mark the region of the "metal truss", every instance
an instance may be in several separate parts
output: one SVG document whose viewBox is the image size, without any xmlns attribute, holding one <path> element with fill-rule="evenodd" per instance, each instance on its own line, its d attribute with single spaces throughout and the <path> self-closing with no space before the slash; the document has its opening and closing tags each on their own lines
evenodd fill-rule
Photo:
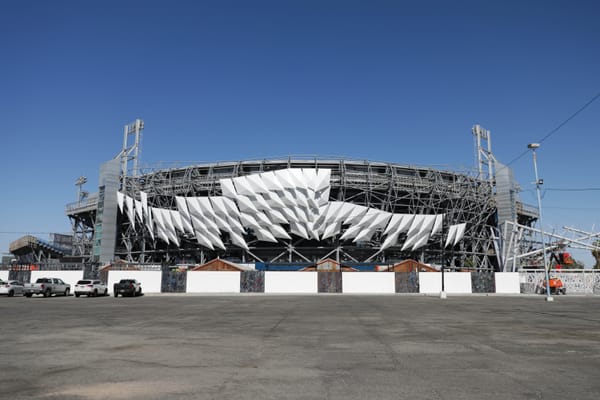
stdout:
<svg viewBox="0 0 600 400">
<path fill-rule="evenodd" d="M 542 230 L 513 222 L 507 221 L 502 228 L 502 235 L 498 238 L 500 251 L 499 254 L 499 263 L 501 268 L 504 272 L 515 271 L 527 268 L 533 268 L 544 269 L 543 261 Z M 600 251 L 600 247 L 596 246 L 594 242 L 600 235 L 600 233 L 587 232 L 569 227 L 564 227 L 565 232 L 558 234 L 554 232 L 549 232 L 543 231 L 544 240 L 546 241 L 545 247 L 547 252 L 561 251 L 567 248 L 577 248 L 594 251 Z"/>
<path fill-rule="evenodd" d="M 130 262 L 197 262 L 218 256 L 243 262 L 292 263 L 313 263 L 330 256 L 347 263 L 393 263 L 409 258 L 435 264 L 453 264 L 459 268 L 498 269 L 494 238 L 496 211 L 491 183 L 468 173 L 459 173 L 387 163 L 341 159 L 289 158 L 290 159 L 229 162 L 166 168 L 155 167 L 124 178 L 122 192 L 138 200 L 140 191 L 147 192 L 149 205 L 175 210 L 175 196 L 221 196 L 219 180 L 285 168 L 331 168 L 331 185 L 330 200 L 349 202 L 394 213 L 423 214 L 446 214 L 446 224 L 467 223 L 464 240 L 452 249 L 443 249 L 445 230 L 417 252 L 401 251 L 401 246 L 393 246 L 380 253 L 381 233 L 376 234 L 369 243 L 354 243 L 336 238 L 319 241 L 295 238 L 274 243 L 257 242 L 250 235 L 247 239 L 250 247 L 249 252 L 229 244 L 226 251 L 213 251 L 199 246 L 193 237 L 183 237 L 178 248 L 153 239 L 143 226 L 131 226 L 127 218 L 119 217 L 119 237 L 115 256 Z"/>
</svg>

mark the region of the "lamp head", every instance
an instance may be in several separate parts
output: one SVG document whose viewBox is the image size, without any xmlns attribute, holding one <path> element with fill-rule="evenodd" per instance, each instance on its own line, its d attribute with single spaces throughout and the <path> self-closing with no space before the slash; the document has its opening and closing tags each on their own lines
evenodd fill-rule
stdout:
<svg viewBox="0 0 600 400">
<path fill-rule="evenodd" d="M 540 147 L 540 144 L 538 143 L 531 143 L 527 145 L 528 149 L 530 149 L 534 150 Z"/>
</svg>

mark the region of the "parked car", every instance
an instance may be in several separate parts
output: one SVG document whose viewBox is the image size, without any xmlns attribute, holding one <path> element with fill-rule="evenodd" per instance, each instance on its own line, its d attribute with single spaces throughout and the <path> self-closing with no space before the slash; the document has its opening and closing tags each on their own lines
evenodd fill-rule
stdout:
<svg viewBox="0 0 600 400">
<path fill-rule="evenodd" d="M 7 295 L 10 297 L 14 296 L 16 294 L 23 294 L 24 289 L 24 285 L 20 282 L 15 280 L 10 280 L 6 282 L 0 280 L 0 295 Z"/>
<path fill-rule="evenodd" d="M 65 296 L 69 296 L 70 292 L 70 285 L 62 281 L 62 279 L 56 278 L 38 278 L 35 283 L 29 283 L 24 285 L 24 295 L 27 297 L 32 297 L 33 294 L 40 294 L 44 296 L 44 297 L 48 297 L 54 294 L 61 294 Z"/>
<path fill-rule="evenodd" d="M 74 288 L 74 293 L 76 297 L 80 297 L 80 295 L 92 296 L 97 297 L 95 296 L 101 295 L 105 296 L 108 294 L 108 290 L 107 286 L 99 280 L 79 280 L 76 284 Z"/>
<path fill-rule="evenodd" d="M 118 297 L 119 293 L 123 296 L 138 296 L 142 295 L 141 283 L 134 279 L 123 279 L 119 282 L 114 284 L 114 297 Z"/>
</svg>

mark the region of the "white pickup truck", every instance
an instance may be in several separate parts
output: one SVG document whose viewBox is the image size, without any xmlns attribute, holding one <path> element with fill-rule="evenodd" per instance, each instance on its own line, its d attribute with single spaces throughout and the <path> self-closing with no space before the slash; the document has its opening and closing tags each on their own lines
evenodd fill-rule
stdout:
<svg viewBox="0 0 600 400">
<path fill-rule="evenodd" d="M 62 281 L 62 279 L 56 278 L 38 278 L 35 283 L 29 283 L 24 285 L 24 290 L 23 292 L 26 297 L 32 297 L 33 294 L 40 294 L 44 296 L 44 297 L 48 297 L 54 294 L 61 294 L 59 295 L 69 296 L 70 290 L 70 285 Z"/>
</svg>

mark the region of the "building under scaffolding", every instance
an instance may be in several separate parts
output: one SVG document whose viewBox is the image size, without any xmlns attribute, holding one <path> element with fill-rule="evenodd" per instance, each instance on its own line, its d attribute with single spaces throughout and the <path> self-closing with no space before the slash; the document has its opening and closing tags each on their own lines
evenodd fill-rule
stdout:
<svg viewBox="0 0 600 400">
<path fill-rule="evenodd" d="M 109 263 L 119 260 L 137 263 L 202 263 L 216 257 L 242 263 L 261 263 L 273 265 L 308 265 L 330 257 L 347 265 L 390 265 L 408 259 L 415 259 L 428 264 L 483 270 L 517 270 L 523 265 L 531 264 L 530 252 L 535 256 L 540 243 L 533 226 L 537 219 L 537 209 L 519 202 L 518 195 L 520 189 L 509 168 L 496 161 L 491 151 L 489 132 L 476 125 L 473 129 L 478 155 L 478 171 L 456 172 L 384 162 L 344 159 L 294 157 L 279 159 L 207 163 L 172 167 L 154 166 L 139 169 L 137 162 L 143 121 L 137 120 L 125 128 L 123 149 L 119 155 L 101 166 L 98 193 L 81 195 L 82 176 L 78 182 L 80 191 L 79 200 L 67 206 L 66 211 L 73 228 L 72 257 L 88 262 Z"/>
</svg>

